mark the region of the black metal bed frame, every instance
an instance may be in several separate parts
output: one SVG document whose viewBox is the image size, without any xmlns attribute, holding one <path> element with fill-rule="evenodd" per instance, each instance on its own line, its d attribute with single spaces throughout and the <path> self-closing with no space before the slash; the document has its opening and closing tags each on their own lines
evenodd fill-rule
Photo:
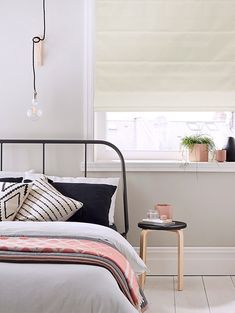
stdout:
<svg viewBox="0 0 235 313">
<path fill-rule="evenodd" d="M 127 194 L 127 190 L 126 171 L 124 158 L 120 150 L 113 144 L 107 141 L 99 140 L 49 140 L 27 139 L 0 139 L 0 145 L 1 149 L 0 154 L 0 170 L 3 171 L 3 152 L 4 144 L 38 144 L 42 145 L 42 164 L 43 174 L 45 174 L 46 156 L 46 151 L 45 147 L 49 144 L 59 144 L 64 145 L 69 144 L 84 145 L 84 177 L 87 177 L 87 171 L 88 173 L 87 164 L 87 149 L 88 145 L 105 145 L 111 148 L 116 152 L 119 157 L 121 163 L 122 179 L 123 184 L 122 187 L 123 208 L 124 210 L 124 227 L 125 231 L 121 234 L 126 238 L 129 228 L 128 207 Z"/>
</svg>

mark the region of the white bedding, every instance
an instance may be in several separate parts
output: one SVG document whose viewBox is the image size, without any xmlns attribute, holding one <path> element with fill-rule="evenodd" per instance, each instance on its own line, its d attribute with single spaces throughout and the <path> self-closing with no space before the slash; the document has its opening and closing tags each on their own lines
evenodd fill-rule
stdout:
<svg viewBox="0 0 235 313">
<path fill-rule="evenodd" d="M 122 293 L 111 273 L 107 270 L 97 266 L 66 264 L 36 264 L 0 263 L 0 313 L 136 313 L 137 311 L 130 303 Z M 0 235 L 35 235 L 72 236 L 76 235 L 106 240 L 115 246 L 121 252 L 126 256 L 134 270 L 139 273 L 145 270 L 145 266 L 132 247 L 121 235 L 109 228 L 93 224 L 61 222 L 2 222 L 0 225 Z"/>
</svg>

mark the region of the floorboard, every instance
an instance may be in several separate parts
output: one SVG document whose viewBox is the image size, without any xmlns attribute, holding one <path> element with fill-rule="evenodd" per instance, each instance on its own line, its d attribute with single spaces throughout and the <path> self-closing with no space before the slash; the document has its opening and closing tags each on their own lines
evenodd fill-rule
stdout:
<svg viewBox="0 0 235 313">
<path fill-rule="evenodd" d="M 173 280 L 173 276 L 160 277 L 156 277 L 152 276 L 153 277 L 147 277 L 145 289 L 144 291 L 146 296 L 149 303 L 149 308 L 148 313 L 175 313 L 175 307 L 174 290 L 173 286 L 174 282 Z"/>
<path fill-rule="evenodd" d="M 149 305 L 148 313 L 235 313 L 235 276 L 184 276 L 184 283 L 185 287 L 183 291 L 177 291 L 177 277 L 169 276 L 148 276 L 146 280 L 145 292 Z"/>
<path fill-rule="evenodd" d="M 235 311 L 235 290 L 233 282 L 230 276 L 204 276 L 203 278 L 206 292 L 209 304 L 210 310 L 211 313 L 234 313 Z"/>
<path fill-rule="evenodd" d="M 202 277 L 198 276 L 193 276 L 195 277 L 185 277 L 184 280 L 184 284 L 185 286 L 183 291 L 176 291 L 175 293 L 176 313 L 210 313 L 210 312 L 204 288 Z M 177 279 L 175 276 L 175 289 L 177 289 Z"/>
</svg>

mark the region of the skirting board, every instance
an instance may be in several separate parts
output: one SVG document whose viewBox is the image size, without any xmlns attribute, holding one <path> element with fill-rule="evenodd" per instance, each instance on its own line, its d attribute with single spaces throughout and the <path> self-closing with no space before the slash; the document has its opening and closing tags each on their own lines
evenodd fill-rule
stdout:
<svg viewBox="0 0 235 313">
<path fill-rule="evenodd" d="M 235 275 L 235 247 L 184 247 L 184 275 Z M 147 254 L 147 264 L 148 270 L 147 275 L 177 275 L 177 247 L 149 247 Z M 137 252 L 139 252 L 139 248 L 135 248 Z"/>
</svg>

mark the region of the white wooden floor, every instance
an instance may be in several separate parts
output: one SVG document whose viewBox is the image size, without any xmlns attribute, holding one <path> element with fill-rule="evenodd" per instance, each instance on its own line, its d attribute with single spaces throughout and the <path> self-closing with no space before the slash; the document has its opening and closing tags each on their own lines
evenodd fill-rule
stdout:
<svg viewBox="0 0 235 313">
<path fill-rule="evenodd" d="M 146 280 L 145 292 L 149 305 L 148 313 L 235 313 L 235 276 L 185 276 L 184 281 L 185 287 L 183 291 L 177 291 L 176 288 L 177 277 L 169 276 L 148 276 Z"/>
</svg>

